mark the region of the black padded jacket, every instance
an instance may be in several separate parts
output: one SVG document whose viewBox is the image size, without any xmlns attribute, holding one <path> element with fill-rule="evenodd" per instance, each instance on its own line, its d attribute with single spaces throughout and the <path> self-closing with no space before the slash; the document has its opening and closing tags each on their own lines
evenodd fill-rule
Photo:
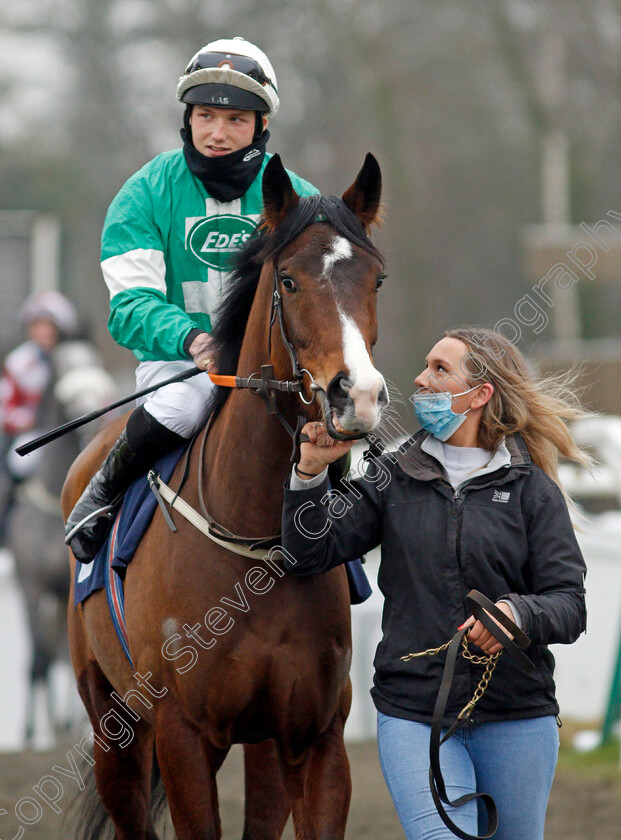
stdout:
<svg viewBox="0 0 621 840">
<path fill-rule="evenodd" d="M 383 637 L 376 651 L 372 696 L 378 711 L 397 717 L 430 723 L 444 665 L 444 654 L 402 662 L 403 654 L 436 647 L 449 639 L 470 614 L 465 595 L 476 588 L 493 601 L 509 600 L 531 642 L 528 653 L 537 668 L 528 674 L 506 654 L 501 656 L 488 688 L 477 706 L 470 723 L 559 714 L 553 677 L 554 659 L 548 644 L 574 642 L 586 627 L 584 578 L 586 569 L 563 496 L 557 485 L 532 462 L 523 440 L 517 434 L 506 439 L 512 463 L 491 473 L 475 477 L 454 491 L 440 463 L 420 448 L 427 432 L 419 432 L 398 451 L 370 461 L 366 475 L 352 480 L 347 495 L 329 494 L 327 481 L 315 488 L 293 491 L 285 486 L 281 544 L 297 562 L 284 561 L 288 571 L 301 576 L 321 573 L 382 545 L 378 584 L 385 598 L 382 622 Z M 448 724 L 471 698 L 483 668 L 459 656 L 445 720 Z"/>
</svg>

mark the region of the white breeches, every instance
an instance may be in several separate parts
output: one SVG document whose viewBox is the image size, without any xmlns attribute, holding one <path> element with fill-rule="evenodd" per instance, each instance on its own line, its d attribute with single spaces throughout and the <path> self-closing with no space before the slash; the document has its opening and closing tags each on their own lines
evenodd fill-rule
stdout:
<svg viewBox="0 0 621 840">
<path fill-rule="evenodd" d="M 190 379 L 169 385 L 150 394 L 138 401 L 143 404 L 146 411 L 168 429 L 188 439 L 204 425 L 213 407 L 217 385 L 213 384 L 206 373 L 201 373 Z M 141 390 L 196 366 L 192 360 L 176 360 L 174 361 L 148 361 L 140 362 L 136 371 L 136 380 L 137 390 Z"/>
</svg>

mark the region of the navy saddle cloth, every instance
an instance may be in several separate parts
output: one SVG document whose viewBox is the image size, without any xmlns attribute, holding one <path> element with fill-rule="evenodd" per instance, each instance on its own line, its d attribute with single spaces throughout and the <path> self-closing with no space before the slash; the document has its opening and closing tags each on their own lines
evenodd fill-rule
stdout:
<svg viewBox="0 0 621 840">
<path fill-rule="evenodd" d="M 134 482 L 127 491 L 113 528 L 93 561 L 88 564 L 76 563 L 75 584 L 75 607 L 95 591 L 105 588 L 106 572 L 107 563 L 123 579 L 127 567 L 133 556 L 138 545 L 152 518 L 157 506 L 157 499 L 151 490 L 145 475 Z M 351 604 L 363 603 L 373 593 L 360 559 L 345 563 L 350 593 Z M 185 445 L 173 451 L 156 462 L 154 469 L 161 477 L 164 482 L 168 483 L 178 462 L 186 449 Z"/>
</svg>

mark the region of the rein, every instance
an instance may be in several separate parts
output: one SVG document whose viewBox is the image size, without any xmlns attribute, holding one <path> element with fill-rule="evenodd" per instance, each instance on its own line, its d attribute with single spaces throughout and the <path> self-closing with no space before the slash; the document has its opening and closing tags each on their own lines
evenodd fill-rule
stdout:
<svg viewBox="0 0 621 840">
<path fill-rule="evenodd" d="M 150 470 L 147 477 L 149 485 L 169 527 L 174 533 L 177 529 L 166 507 L 165 501 L 200 531 L 216 543 L 234 553 L 253 559 L 262 559 L 266 550 L 274 547 L 280 539 L 280 534 L 253 538 L 234 534 L 216 521 L 206 509 L 203 492 L 202 479 L 202 470 L 199 466 L 198 479 L 198 494 L 202 515 L 179 496 L 188 474 L 189 452 L 185 470 L 177 492 L 168 486 L 154 470 Z M 299 415 L 295 431 L 277 411 L 274 399 L 274 410 L 269 412 L 275 414 L 293 438 L 294 443 L 291 459 L 295 458 L 301 442 L 308 441 L 308 436 L 300 432 L 306 420 Z M 207 436 L 213 418 L 213 414 L 206 425 L 202 435 L 199 457 L 199 465 L 203 463 Z M 254 384 L 251 389 L 264 398 L 269 407 L 272 403 L 273 393 L 266 397 L 260 387 L 256 388 L 256 383 L 262 380 L 250 379 Z M 273 369 L 271 365 L 262 366 L 263 381 L 273 381 L 266 378 Z M 289 385 L 291 382 L 279 383 Z M 226 377 L 231 380 L 237 377 Z M 195 438 L 190 446 L 191 451 Z M 235 384 L 227 387 L 237 387 Z"/>
<path fill-rule="evenodd" d="M 494 799 L 490 794 L 476 792 L 463 795 L 453 801 L 449 799 L 440 766 L 440 747 L 458 729 L 467 723 L 476 704 L 484 694 L 502 651 L 492 655 L 476 656 L 470 653 L 467 646 L 467 635 L 470 628 L 464 628 L 456 633 L 449 642 L 437 648 L 405 655 L 400 659 L 407 661 L 416 657 L 435 654 L 447 649 L 447 654 L 440 688 L 436 699 L 431 727 L 429 782 L 433 800 L 439 816 L 452 833 L 463 840 L 486 840 L 495 834 L 498 826 L 498 814 Z M 536 669 L 534 664 L 524 651 L 530 644 L 528 636 L 491 601 L 475 589 L 466 595 L 472 613 L 501 644 L 509 656 L 528 671 Z M 442 735 L 442 725 L 453 680 L 456 661 L 461 649 L 463 656 L 476 664 L 485 664 L 486 668 L 471 699 L 460 712 L 452 725 Z M 487 814 L 487 833 L 480 835 L 471 835 L 459 828 L 449 817 L 444 806 L 459 807 L 479 797 L 485 806 Z M 502 627 L 509 631 L 513 638 L 506 634 Z"/>
</svg>

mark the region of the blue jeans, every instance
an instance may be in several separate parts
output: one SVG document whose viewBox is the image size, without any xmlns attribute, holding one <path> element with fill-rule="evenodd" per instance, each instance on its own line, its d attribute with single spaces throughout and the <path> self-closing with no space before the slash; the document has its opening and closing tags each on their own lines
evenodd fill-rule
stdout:
<svg viewBox="0 0 621 840">
<path fill-rule="evenodd" d="M 493 840 L 543 840 L 546 808 L 557 762 L 559 738 L 555 716 L 487 723 L 461 728 L 440 749 L 441 768 L 449 799 L 453 801 L 464 793 L 476 791 L 492 794 L 497 806 L 499 826 Z M 388 716 L 378 712 L 378 747 L 382 771 L 406 836 L 408 840 L 454 840 L 454 836 L 443 823 L 434 806 L 429 785 L 429 744 L 431 727 L 425 724 Z M 459 808 L 445 807 L 449 817 L 463 830 L 474 835 L 483 833 L 486 829 L 485 808 L 476 799 Z"/>
</svg>

